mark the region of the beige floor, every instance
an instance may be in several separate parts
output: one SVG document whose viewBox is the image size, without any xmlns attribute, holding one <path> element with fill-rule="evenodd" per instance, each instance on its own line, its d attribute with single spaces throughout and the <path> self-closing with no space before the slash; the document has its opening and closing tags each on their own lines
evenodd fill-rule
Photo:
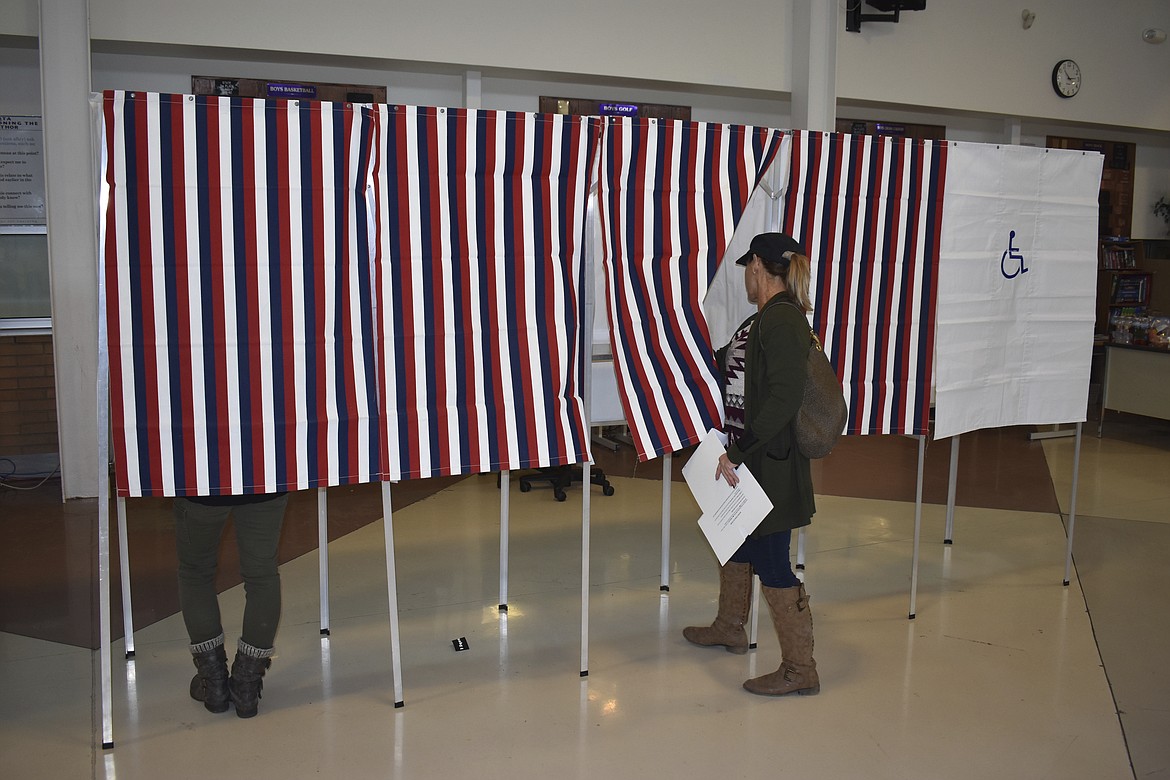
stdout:
<svg viewBox="0 0 1170 780">
<path fill-rule="evenodd" d="M 744 657 L 688 646 L 679 631 L 714 614 L 715 565 L 694 523 L 697 513 L 683 484 L 673 486 L 670 594 L 659 592 L 661 484 L 644 480 L 615 479 L 616 495 L 592 494 L 588 677 L 581 677 L 581 514 L 578 490 L 562 505 L 539 489 L 521 496 L 513 483 L 507 614 L 499 614 L 499 501 L 493 477 L 473 478 L 395 514 L 405 708 L 394 709 L 381 522 L 331 543 L 331 637 L 319 634 L 318 557 L 312 553 L 282 567 L 286 606 L 275 661 L 256 720 L 209 714 L 185 695 L 191 668 L 180 618 L 174 616 L 137 632 L 135 661 L 122 662 L 122 642 L 114 646 L 114 750 L 100 751 L 101 717 L 92 687 L 96 653 L 0 633 L 0 677 L 5 691 L 0 726 L 1 776 L 16 778 L 580 777 L 1037 778 L 1170 778 L 1166 609 L 1170 446 L 1086 438 L 1081 467 L 1075 570 L 1071 586 L 1062 587 L 1066 538 L 1061 515 L 958 508 L 954 546 L 942 546 L 943 507 L 926 506 L 916 619 L 908 620 L 913 518 L 912 504 L 824 496 L 807 542 L 807 584 L 812 595 L 822 692 L 818 697 L 759 698 L 740 690 L 743 678 L 775 668 L 779 649 L 763 621 L 757 651 Z M 1071 464 L 1072 440 L 1045 443 L 1058 494 Z M 226 625 L 237 625 L 244 594 L 236 587 L 222 599 Z M 466 636 L 470 649 L 455 653 L 450 640 Z"/>
</svg>

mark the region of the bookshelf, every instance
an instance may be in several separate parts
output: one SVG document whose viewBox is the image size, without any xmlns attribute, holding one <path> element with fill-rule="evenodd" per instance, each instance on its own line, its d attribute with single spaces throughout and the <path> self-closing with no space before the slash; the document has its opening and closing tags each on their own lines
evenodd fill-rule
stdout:
<svg viewBox="0 0 1170 780">
<path fill-rule="evenodd" d="M 1145 313 L 1149 307 L 1153 285 L 1153 273 L 1145 269 L 1145 248 L 1142 241 L 1106 239 L 1099 243 L 1099 255 L 1095 333 L 1109 335 L 1111 319 L 1117 314 L 1136 315 Z"/>
</svg>

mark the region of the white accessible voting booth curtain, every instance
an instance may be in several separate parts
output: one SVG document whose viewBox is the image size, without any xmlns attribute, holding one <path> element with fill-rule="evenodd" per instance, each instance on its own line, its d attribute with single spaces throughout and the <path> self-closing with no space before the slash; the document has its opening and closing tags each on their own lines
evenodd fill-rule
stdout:
<svg viewBox="0 0 1170 780">
<path fill-rule="evenodd" d="M 951 143 L 944 200 L 936 326 L 936 440 L 974 430 L 1016 425 L 1079 422 L 1085 420 L 1093 332 L 1097 233 L 1098 192 L 1103 158 L 1099 154 L 1002 145 Z"/>
</svg>

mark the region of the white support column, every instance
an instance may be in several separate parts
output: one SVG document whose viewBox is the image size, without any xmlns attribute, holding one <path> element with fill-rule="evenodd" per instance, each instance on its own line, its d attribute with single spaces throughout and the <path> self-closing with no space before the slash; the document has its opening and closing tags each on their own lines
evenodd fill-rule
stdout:
<svg viewBox="0 0 1170 780">
<path fill-rule="evenodd" d="M 820 131 L 834 131 L 836 116 L 836 84 L 837 38 L 839 23 L 838 0 L 793 0 L 792 53 L 792 127 Z"/>
<path fill-rule="evenodd" d="M 463 104 L 465 108 L 472 109 L 477 109 L 482 108 L 482 75 L 481 71 L 475 70 L 469 70 L 464 72 L 463 85 Z"/>
<path fill-rule="evenodd" d="M 1021 144 L 1022 138 L 1022 120 L 1018 117 L 1005 117 L 1004 121 L 1005 139 L 1007 143 L 1015 145 Z"/>
<path fill-rule="evenodd" d="M 948 483 L 948 494 L 946 510 L 946 522 L 944 538 L 944 544 L 952 544 L 953 538 L 953 526 L 956 497 L 958 464 L 960 445 L 960 435 L 954 435 L 951 440 L 951 446 Z"/>
<path fill-rule="evenodd" d="M 391 493 L 391 482 L 382 482 L 382 499 L 389 612 L 392 660 L 392 674 L 394 693 L 394 708 L 404 707 L 401 661 L 401 649 L 394 541 Z"/>
<path fill-rule="evenodd" d="M 505 469 L 500 472 L 499 477 L 500 505 L 500 550 L 499 593 L 498 610 L 503 613 L 508 611 L 508 578 L 510 502 L 510 471 Z M 588 490 L 587 483 L 584 490 Z"/>
<path fill-rule="evenodd" d="M 1065 570 L 1063 584 L 1067 587 L 1070 583 L 1076 513 L 1076 504 L 1079 481 L 1079 466 L 1082 436 L 1082 423 L 1077 421 L 1075 429 L 1075 443 L 1069 517 L 1067 531 L 1067 546 Z"/>
<path fill-rule="evenodd" d="M 673 453 L 666 453 L 663 458 L 662 494 L 661 569 L 660 591 L 669 592 L 669 563 L 671 512 L 671 499 L 673 464 Z"/>
<path fill-rule="evenodd" d="M 916 603 L 918 578 L 922 512 L 922 499 L 924 476 L 924 464 L 926 439 L 925 435 L 918 435 L 918 462 L 915 507 L 914 535 L 913 540 L 911 587 L 909 619 L 914 620 L 916 616 Z"/>
<path fill-rule="evenodd" d="M 126 502 L 124 497 L 116 498 L 120 567 L 122 595 L 125 655 L 127 659 L 133 658 L 135 654 L 131 586 L 129 562 L 129 544 L 127 524 Z"/>
<path fill-rule="evenodd" d="M 329 565 L 327 519 L 327 489 L 319 486 L 317 494 L 319 545 L 318 543 L 319 566 L 320 612 L 320 636 L 330 636 L 329 585 Z"/>
<path fill-rule="evenodd" d="M 581 585 L 581 652 L 580 677 L 588 677 L 589 592 L 590 578 L 590 505 L 591 494 L 590 485 L 591 462 L 586 461 L 582 464 L 583 472 L 582 506 Z"/>
<path fill-rule="evenodd" d="M 40 58 L 51 305 L 62 492 L 65 499 L 96 496 L 108 465 L 92 457 L 98 446 L 96 410 L 97 355 L 97 269 L 95 144 L 89 119 L 90 54 L 87 0 L 40 0 Z"/>
</svg>

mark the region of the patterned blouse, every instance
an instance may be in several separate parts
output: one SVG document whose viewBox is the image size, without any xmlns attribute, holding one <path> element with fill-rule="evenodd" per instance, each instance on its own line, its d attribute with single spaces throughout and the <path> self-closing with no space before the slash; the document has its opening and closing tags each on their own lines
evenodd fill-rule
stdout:
<svg viewBox="0 0 1170 780">
<path fill-rule="evenodd" d="M 725 353 L 726 364 L 723 368 L 726 380 L 724 392 L 725 421 L 723 430 L 728 434 L 729 443 L 737 441 L 745 429 L 744 395 L 745 391 L 746 347 L 753 320 L 738 330 L 734 335 Z"/>
</svg>

